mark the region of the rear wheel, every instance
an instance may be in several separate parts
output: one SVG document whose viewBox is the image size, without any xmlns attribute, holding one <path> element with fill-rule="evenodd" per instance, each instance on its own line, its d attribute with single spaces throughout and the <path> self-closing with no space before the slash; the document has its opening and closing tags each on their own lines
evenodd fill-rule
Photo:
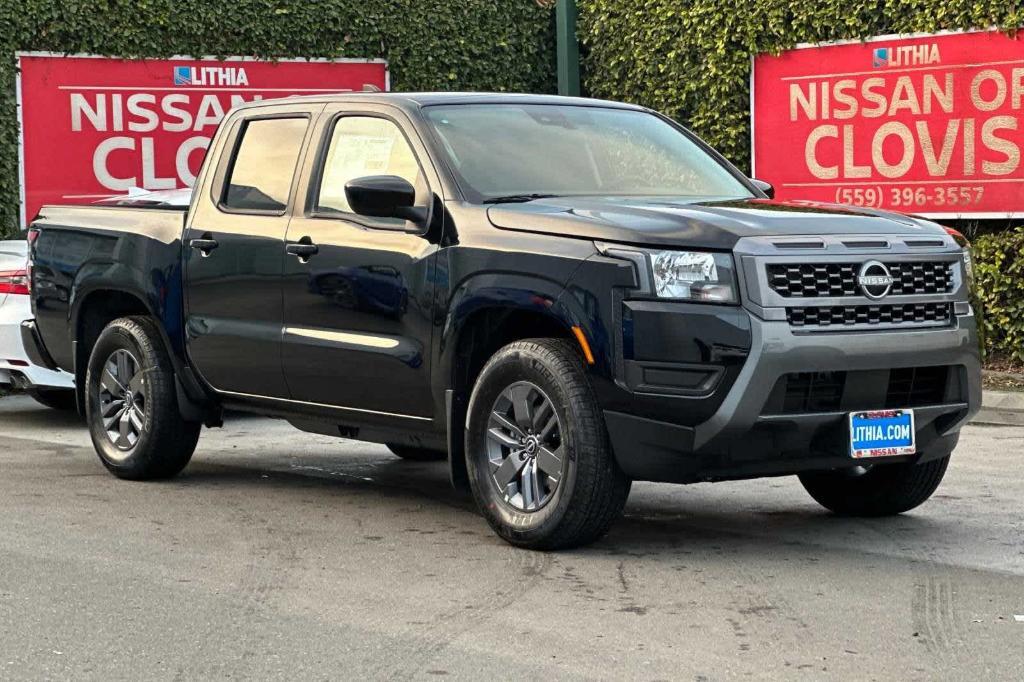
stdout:
<svg viewBox="0 0 1024 682">
<path fill-rule="evenodd" d="M 872 517 L 894 515 L 908 511 L 920 505 L 930 497 L 941 483 L 949 462 L 948 456 L 919 464 L 906 463 L 876 465 L 869 468 L 858 467 L 848 471 L 809 472 L 799 476 L 801 482 L 810 495 L 820 504 L 838 515 Z"/>
<path fill-rule="evenodd" d="M 470 482 L 478 507 L 496 533 L 511 544 L 532 549 L 557 549 L 587 544 L 604 535 L 623 510 L 631 484 L 614 459 L 600 409 L 578 354 L 568 342 L 552 339 L 537 339 L 512 343 L 498 351 L 483 368 L 469 402 L 465 451 Z"/>
<path fill-rule="evenodd" d="M 76 399 L 74 389 L 60 389 L 54 388 L 32 387 L 25 392 L 38 403 L 48 408 L 63 411 L 71 411 L 76 409 Z"/>
<path fill-rule="evenodd" d="M 102 332 L 93 349 L 88 366 L 85 391 L 87 418 L 91 437 L 101 461 L 108 470 L 118 477 L 136 480 L 168 478 L 177 474 L 188 464 L 196 445 L 202 424 L 183 420 L 178 407 L 173 369 L 154 322 L 142 316 L 114 320 Z"/>
<path fill-rule="evenodd" d="M 440 450 L 396 444 L 387 444 L 388 449 L 397 456 L 403 459 L 411 461 L 439 461 L 447 459 L 447 452 Z"/>
</svg>

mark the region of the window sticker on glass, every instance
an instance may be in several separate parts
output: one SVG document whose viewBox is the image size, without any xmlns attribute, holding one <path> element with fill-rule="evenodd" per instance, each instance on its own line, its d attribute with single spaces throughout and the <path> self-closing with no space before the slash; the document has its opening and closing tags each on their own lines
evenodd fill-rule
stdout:
<svg viewBox="0 0 1024 682">
<path fill-rule="evenodd" d="M 332 134 L 321 181 L 318 205 L 319 210 L 346 212 L 350 210 L 344 189 L 347 182 L 361 177 L 379 175 L 396 175 L 417 186 L 419 179 L 419 169 L 411 149 L 395 124 L 385 119 L 353 116 L 339 119 Z"/>
<path fill-rule="evenodd" d="M 336 145 L 328 162 L 332 168 L 351 177 L 385 174 L 389 166 L 394 141 L 394 137 L 378 137 L 358 135 L 350 135 L 345 138 L 343 145 Z"/>
</svg>

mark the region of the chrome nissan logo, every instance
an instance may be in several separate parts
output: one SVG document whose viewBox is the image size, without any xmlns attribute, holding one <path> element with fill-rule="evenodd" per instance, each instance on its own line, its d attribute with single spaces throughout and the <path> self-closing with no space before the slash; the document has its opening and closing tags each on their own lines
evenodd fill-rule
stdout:
<svg viewBox="0 0 1024 682">
<path fill-rule="evenodd" d="M 539 439 L 535 436 L 530 435 L 526 440 L 525 447 L 527 455 L 532 456 L 536 455 L 539 449 L 540 445 Z"/>
<path fill-rule="evenodd" d="M 893 284 L 893 279 L 887 266 L 878 261 L 868 261 L 861 266 L 857 278 L 857 283 L 866 297 L 873 299 L 880 299 L 889 294 Z"/>
</svg>

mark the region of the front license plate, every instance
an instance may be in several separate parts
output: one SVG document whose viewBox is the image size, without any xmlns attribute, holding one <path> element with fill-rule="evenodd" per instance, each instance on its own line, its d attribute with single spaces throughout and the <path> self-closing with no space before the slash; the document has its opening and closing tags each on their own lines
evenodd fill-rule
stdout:
<svg viewBox="0 0 1024 682">
<path fill-rule="evenodd" d="M 853 458 L 865 458 L 895 456 L 912 454 L 916 453 L 914 415 L 912 410 L 883 410 L 851 413 L 849 417 L 851 454 Z"/>
</svg>

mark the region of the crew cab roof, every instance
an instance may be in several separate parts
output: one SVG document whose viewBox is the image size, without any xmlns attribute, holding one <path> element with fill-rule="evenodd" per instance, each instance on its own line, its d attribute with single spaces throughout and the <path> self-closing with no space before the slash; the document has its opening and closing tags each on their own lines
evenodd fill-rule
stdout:
<svg viewBox="0 0 1024 682">
<path fill-rule="evenodd" d="M 296 96 L 281 99 L 261 100 L 239 105 L 236 109 L 242 110 L 300 102 L 323 103 L 381 103 L 405 109 L 417 109 L 424 106 L 474 104 L 537 104 L 599 107 L 640 110 L 645 108 L 632 104 L 587 98 L 559 96 L 555 95 L 475 92 L 403 92 L 391 93 L 340 92 L 336 94 L 327 94 Z"/>
</svg>

